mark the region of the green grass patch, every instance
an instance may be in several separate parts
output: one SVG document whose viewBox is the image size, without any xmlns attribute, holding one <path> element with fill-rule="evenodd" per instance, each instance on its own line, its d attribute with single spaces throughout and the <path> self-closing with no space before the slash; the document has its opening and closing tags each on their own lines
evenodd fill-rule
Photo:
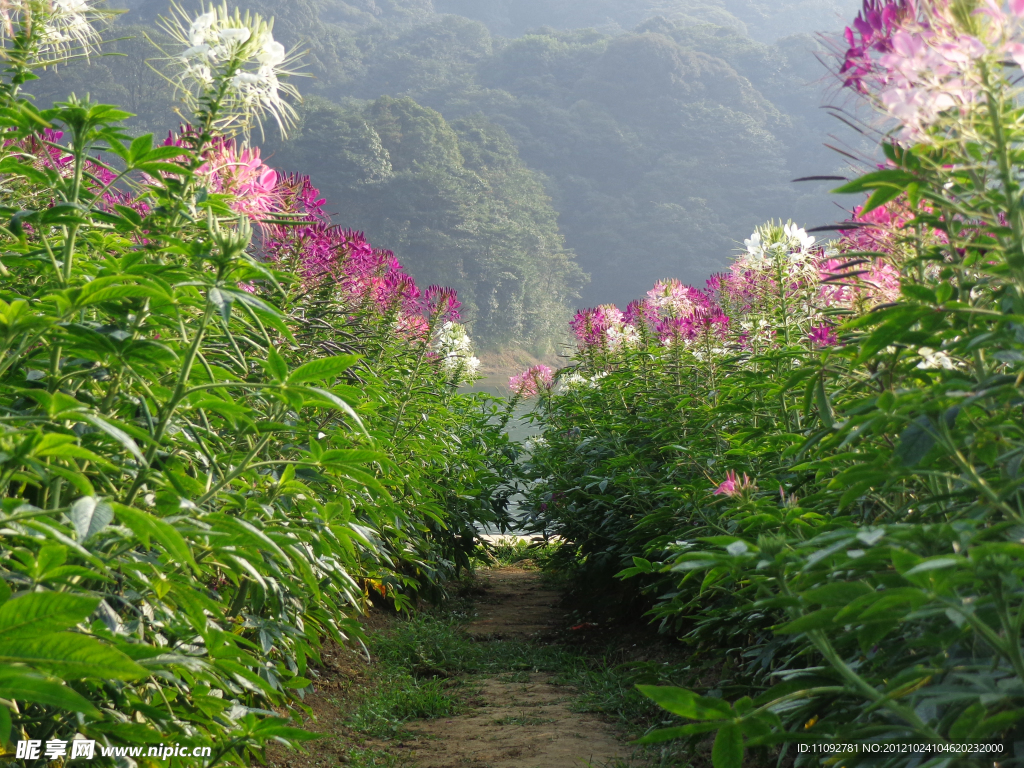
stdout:
<svg viewBox="0 0 1024 768">
<path fill-rule="evenodd" d="M 516 565 L 527 568 L 536 568 L 547 570 L 556 557 L 561 545 L 555 542 L 534 541 L 508 537 L 493 543 L 487 543 L 479 545 L 474 555 L 477 564 L 484 567 L 499 567 Z"/>
<path fill-rule="evenodd" d="M 363 734 L 382 739 L 392 739 L 400 736 L 406 723 L 419 719 L 430 719 L 454 715 L 464 708 L 459 699 L 445 685 L 446 681 L 437 678 L 429 679 L 420 679 L 407 674 L 398 674 L 391 676 L 377 675 L 371 689 L 349 718 L 349 725 Z"/>
<path fill-rule="evenodd" d="M 399 768 L 406 764 L 403 759 L 379 750 L 369 749 L 351 748 L 346 754 L 347 760 L 344 764 L 350 768 Z"/>
<path fill-rule="evenodd" d="M 532 643 L 516 640 L 474 641 L 461 631 L 462 618 L 437 614 L 421 614 L 403 621 L 390 630 L 372 637 L 369 647 L 371 654 L 382 668 L 400 671 L 418 678 L 447 677 L 462 674 L 497 674 L 515 672 L 537 672 L 564 673 L 585 663 L 585 659 L 578 653 L 558 645 Z"/>
</svg>

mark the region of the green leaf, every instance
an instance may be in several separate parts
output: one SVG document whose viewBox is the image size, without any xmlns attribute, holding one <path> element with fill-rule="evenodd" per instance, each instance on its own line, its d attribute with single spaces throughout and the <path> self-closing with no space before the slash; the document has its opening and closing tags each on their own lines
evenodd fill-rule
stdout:
<svg viewBox="0 0 1024 768">
<path fill-rule="evenodd" d="M 233 297 L 216 287 L 212 287 L 209 291 L 208 296 L 209 300 L 217 309 L 224 323 L 230 322 L 232 304 L 234 300 Z"/>
<path fill-rule="evenodd" d="M 52 632 L 70 628 L 87 619 L 97 609 L 100 599 L 58 592 L 33 592 L 8 601 L 0 605 L 0 640 L 18 637 L 36 637 Z"/>
<path fill-rule="evenodd" d="M 679 716 L 697 720 L 729 718 L 733 716 L 732 707 L 726 702 L 720 699 L 702 697 L 691 691 L 673 686 L 656 686 L 638 685 L 637 689 L 645 696 L 655 701 L 660 707 Z"/>
<path fill-rule="evenodd" d="M 154 539 L 163 546 L 173 561 L 188 564 L 197 569 L 197 567 L 190 548 L 179 532 L 172 526 L 163 520 L 143 511 L 115 503 L 113 507 L 119 520 L 136 534 L 145 546 L 149 548 L 151 539 Z"/>
<path fill-rule="evenodd" d="M 734 723 L 729 723 L 722 726 L 719 730 L 712 748 L 712 762 L 715 768 L 742 768 L 744 748 L 741 727 Z"/>
<path fill-rule="evenodd" d="M 141 463 L 145 464 L 145 459 L 141 451 L 135 442 L 127 433 L 116 427 L 97 415 L 88 413 L 81 413 L 77 415 L 79 419 L 88 422 L 116 440 L 118 442 Z"/>
<path fill-rule="evenodd" d="M 884 186 L 904 189 L 907 185 L 916 181 L 916 177 L 903 170 L 888 169 L 869 173 L 834 190 L 835 194 L 846 194 L 861 193 Z"/>
<path fill-rule="evenodd" d="M 833 619 L 839 611 L 839 608 L 826 608 L 824 609 L 807 614 L 776 629 L 776 634 L 795 634 L 817 629 L 827 628 L 833 626 Z"/>
<path fill-rule="evenodd" d="M 288 379 L 288 367 L 286 362 L 276 349 L 271 348 L 268 354 L 268 358 L 264 366 L 270 376 L 278 383 L 285 383 Z"/>
<path fill-rule="evenodd" d="M 809 604 L 818 604 L 831 607 L 836 606 L 844 606 L 856 599 L 872 592 L 872 588 L 863 582 L 835 582 L 825 586 L 810 590 L 802 595 Z"/>
<path fill-rule="evenodd" d="M 949 735 L 952 740 L 960 740 L 965 739 L 971 735 L 976 727 L 982 722 L 986 713 L 986 707 L 977 701 L 966 708 L 960 715 L 950 728 Z"/>
<path fill-rule="evenodd" d="M 302 384 L 310 382 L 333 379 L 348 369 L 360 359 L 358 355 L 341 355 L 317 359 L 301 365 L 288 376 L 288 382 L 292 384 Z"/>
<path fill-rule="evenodd" d="M 78 693 L 57 680 L 49 679 L 25 669 L 9 668 L 0 670 L 0 698 L 19 701 L 27 701 L 68 711 L 79 712 L 95 717 L 100 717 L 101 713 L 93 704 Z M 0 706 L 0 747 L 9 740 L 11 724 L 10 714 L 6 707 Z"/>
<path fill-rule="evenodd" d="M 287 563 L 289 559 L 285 552 L 271 539 L 262 531 L 248 521 L 223 514 L 217 513 L 205 516 L 205 521 L 211 523 L 214 530 L 229 532 L 240 538 L 231 542 L 232 546 L 241 543 L 258 551 L 272 553 Z"/>
<path fill-rule="evenodd" d="M 149 672 L 116 649 L 89 636 L 68 632 L 57 632 L 39 636 L 25 637 L 0 635 L 0 669 L 5 665 L 24 665 L 68 679 L 90 678 L 104 680 L 133 680 L 148 676 Z"/>
<path fill-rule="evenodd" d="M 330 464 L 363 464 L 387 460 L 387 456 L 379 452 L 362 449 L 334 449 L 326 451 L 320 456 L 317 462 L 325 465 Z"/>
<path fill-rule="evenodd" d="M 78 536 L 78 541 L 83 543 L 107 526 L 113 519 L 113 510 L 108 503 L 92 496 L 84 496 L 76 501 L 71 507 L 69 514 Z"/>
<path fill-rule="evenodd" d="M 926 560 L 903 573 L 905 577 L 924 572 L 942 569 L 964 566 L 968 562 L 964 557 L 948 556 L 941 556 Z"/>
<path fill-rule="evenodd" d="M 879 186 L 869 197 L 863 206 L 859 215 L 863 215 L 880 207 L 890 202 L 904 192 L 903 188 L 899 186 Z"/>
<path fill-rule="evenodd" d="M 920 416 L 902 433 L 894 454 L 904 467 L 916 467 L 925 457 L 936 443 L 935 430 L 928 416 Z"/>
</svg>

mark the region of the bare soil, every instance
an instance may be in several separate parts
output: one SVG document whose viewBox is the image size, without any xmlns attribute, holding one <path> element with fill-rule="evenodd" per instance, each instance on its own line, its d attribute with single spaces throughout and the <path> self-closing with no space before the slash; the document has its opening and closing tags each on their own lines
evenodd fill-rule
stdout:
<svg viewBox="0 0 1024 768">
<path fill-rule="evenodd" d="M 420 768 L 560 768 L 610 766 L 626 759 L 631 754 L 611 725 L 594 716 L 570 711 L 573 690 L 552 683 L 550 674 L 514 673 L 478 681 L 479 688 L 471 702 L 476 708 L 462 716 L 417 723 L 408 728 L 418 738 L 411 744 L 410 765 Z M 512 568 L 484 571 L 480 578 L 483 595 L 477 600 L 478 616 L 465 630 L 478 639 L 541 639 L 555 633 L 560 615 L 557 609 L 558 593 L 544 588 L 538 572 Z"/>
<path fill-rule="evenodd" d="M 383 750 L 395 757 L 401 768 L 611 768 L 624 765 L 631 751 L 613 725 L 595 716 L 570 711 L 574 690 L 554 683 L 550 674 L 515 672 L 488 678 L 473 678 L 467 687 L 466 712 L 452 717 L 406 724 L 403 741 L 385 742 L 365 738 L 345 725 L 346 713 L 370 682 L 363 659 L 351 649 L 334 646 L 326 648 L 314 691 L 303 703 L 313 711 L 302 727 L 325 734 L 324 739 L 307 744 L 308 754 L 302 755 L 276 748 L 268 749 L 269 768 L 324 768 L 348 764 L 351 748 Z M 540 572 L 509 567 L 480 571 L 473 591 L 478 615 L 464 630 L 479 641 L 514 639 L 543 642 L 558 636 L 566 617 L 557 607 L 560 594 L 543 586 Z M 389 623 L 377 615 L 368 631 L 383 629 Z"/>
</svg>

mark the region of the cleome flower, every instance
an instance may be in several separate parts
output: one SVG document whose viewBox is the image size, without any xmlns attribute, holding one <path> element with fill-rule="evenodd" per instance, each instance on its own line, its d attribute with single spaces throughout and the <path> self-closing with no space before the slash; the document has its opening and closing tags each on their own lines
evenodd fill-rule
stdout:
<svg viewBox="0 0 1024 768">
<path fill-rule="evenodd" d="M 449 319 L 438 327 L 431 342 L 431 351 L 440 361 L 441 370 L 446 379 L 457 386 L 473 383 L 480 365 L 479 359 L 472 355 L 472 343 L 464 326 Z"/>
<path fill-rule="evenodd" d="M 99 8 L 101 4 L 95 0 L 1 0 L 0 5 L 0 43 L 8 56 L 11 52 L 7 44 L 9 40 L 27 35 L 31 38 L 30 49 L 34 46 L 34 51 L 19 51 L 20 57 L 27 57 L 21 63 L 30 67 L 44 67 L 61 62 L 72 56 L 89 56 L 100 43 L 100 37 L 95 27 L 98 22 L 113 15 L 110 11 Z"/>
<path fill-rule="evenodd" d="M 170 78 L 185 98 L 189 106 L 197 115 L 205 117 L 220 132 L 239 130 L 247 134 L 254 122 L 262 128 L 264 118 L 273 117 L 283 134 L 295 123 L 296 113 L 285 97 L 299 100 L 298 90 L 287 79 L 300 74 L 288 66 L 297 57 L 289 53 L 273 36 L 273 22 L 251 13 L 229 12 L 227 5 L 212 6 L 193 19 L 179 4 L 173 4 L 170 17 L 161 18 L 161 26 L 178 45 L 178 51 L 164 52 L 173 71 Z"/>
<path fill-rule="evenodd" d="M 516 376 L 510 377 L 509 386 L 515 396 L 525 399 L 535 397 L 543 391 L 549 391 L 553 385 L 554 373 L 552 369 L 544 365 L 536 365 Z"/>
<path fill-rule="evenodd" d="M 936 370 L 940 369 L 949 370 L 954 370 L 956 366 L 955 362 L 944 352 L 935 350 L 928 347 L 921 347 L 918 351 L 918 355 L 922 358 L 916 367 L 923 370 Z"/>
<path fill-rule="evenodd" d="M 747 491 L 756 489 L 756 485 L 746 473 L 740 478 L 734 470 L 728 470 L 726 474 L 726 478 L 716 489 L 712 495 L 723 495 L 732 498 L 736 498 L 744 495 Z"/>
<path fill-rule="evenodd" d="M 846 48 L 839 74 L 843 85 L 871 98 L 877 107 L 899 123 L 898 138 L 908 142 L 922 143 L 932 141 L 931 135 L 947 114 L 959 120 L 981 98 L 987 73 L 1001 70 L 1008 61 L 1024 67 L 1024 4 L 1017 0 L 987 0 L 975 3 L 961 3 L 954 0 L 932 0 L 923 3 L 910 0 L 864 0 L 863 12 L 845 34 Z"/>
</svg>

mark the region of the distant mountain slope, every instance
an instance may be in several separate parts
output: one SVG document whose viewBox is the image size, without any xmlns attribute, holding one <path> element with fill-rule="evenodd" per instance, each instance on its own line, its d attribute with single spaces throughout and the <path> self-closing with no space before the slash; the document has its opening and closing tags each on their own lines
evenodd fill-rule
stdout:
<svg viewBox="0 0 1024 768">
<path fill-rule="evenodd" d="M 464 292 L 481 333 L 495 343 L 540 344 L 563 304 L 621 302 L 646 290 L 657 279 L 671 275 L 697 283 L 726 264 L 732 250 L 764 219 L 790 216 L 807 225 L 829 223 L 838 213 L 823 184 L 793 185 L 794 177 L 844 171 L 845 160 L 823 146 L 828 133 L 842 127 L 820 108 L 827 95 L 824 46 L 810 31 L 839 28 L 854 16 L 858 0 L 250 0 L 241 4 L 277 17 L 275 34 L 286 43 L 308 50 L 308 70 L 315 76 L 299 83 L 306 94 L 323 98 L 347 116 L 333 121 L 331 142 L 305 126 L 289 143 L 268 145 L 278 159 L 311 158 L 294 167 L 313 168 L 314 182 L 346 201 L 339 220 L 366 231 L 375 243 L 395 249 L 420 281 L 449 280 Z M 368 181 L 350 166 L 347 146 L 362 139 L 366 114 L 385 97 L 434 111 L 445 130 L 420 132 L 431 120 L 413 120 L 424 156 L 443 151 L 453 131 L 464 161 L 432 166 L 440 175 L 430 183 L 397 184 L 401 172 L 425 181 L 429 166 L 417 155 L 388 182 Z M 86 67 L 66 68 L 36 87 L 41 99 L 89 90 L 98 98 L 132 99 L 140 129 L 165 130 L 178 124 L 170 92 L 139 68 L 128 69 L 124 59 L 101 59 Z M 502 146 L 471 170 L 465 125 L 471 125 Z M 124 24 L 151 25 L 168 0 L 130 0 Z M 459 216 L 441 215 L 452 202 L 438 185 L 442 176 L 465 196 Z M 508 226 L 542 234 L 532 256 L 522 236 L 511 245 Z M 516 311 L 504 311 L 497 293 L 518 285 Z M 553 283 L 533 279 L 547 258 Z M 582 279 L 571 254 L 592 281 L 574 298 Z M 491 264 L 474 272 L 473 259 Z"/>
<path fill-rule="evenodd" d="M 700 22 L 735 28 L 756 40 L 770 43 L 795 34 L 840 29 L 861 5 L 855 0 L 704 0 L 434 0 L 436 12 L 457 14 L 485 23 L 494 34 L 515 37 L 544 26 L 560 30 L 593 27 L 612 33 L 628 31 L 655 16 L 686 23 Z"/>
</svg>

